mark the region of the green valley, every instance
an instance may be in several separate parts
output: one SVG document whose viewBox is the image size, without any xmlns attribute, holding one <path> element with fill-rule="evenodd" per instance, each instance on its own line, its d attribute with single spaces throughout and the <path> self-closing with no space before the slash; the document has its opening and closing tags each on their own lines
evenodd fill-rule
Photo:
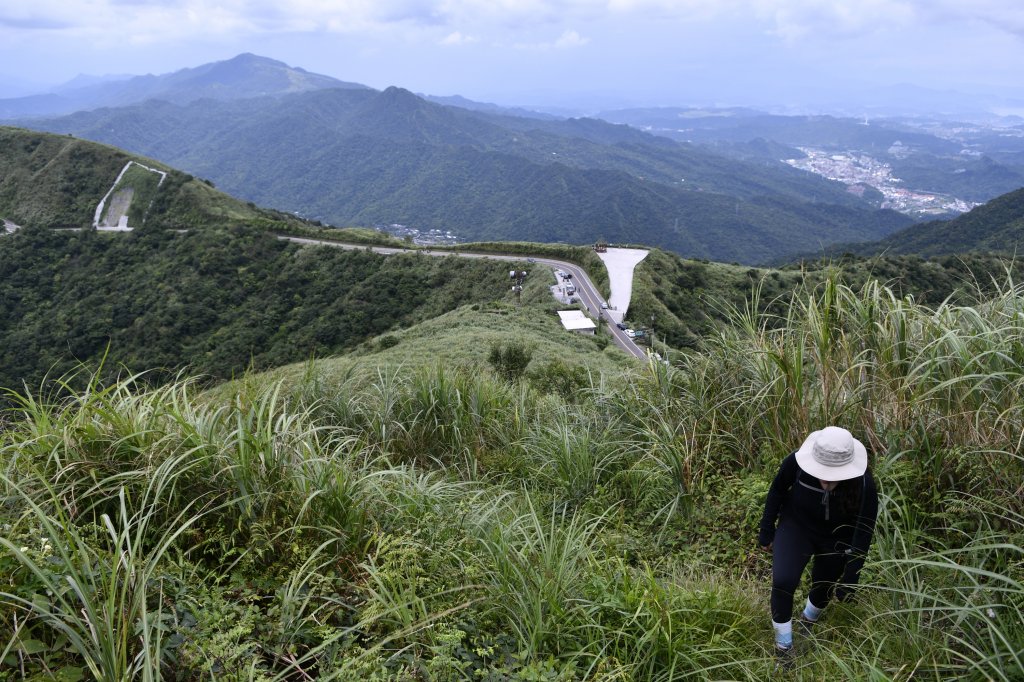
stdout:
<svg viewBox="0 0 1024 682">
<path fill-rule="evenodd" d="M 760 264 L 815 244 L 875 240 L 910 224 L 911 219 L 850 194 L 844 186 L 775 162 L 736 160 L 708 150 L 593 119 L 543 120 L 474 111 L 432 103 L 394 86 L 381 92 L 365 89 L 330 89 L 237 101 L 201 100 L 185 104 L 156 101 L 23 122 L 36 129 L 73 134 L 149 156 L 215 182 L 235 196 L 337 225 L 406 224 L 422 230 L 450 230 L 470 241 L 505 240 L 586 243 L 600 236 L 612 241 L 651 244 L 686 256 Z"/>
</svg>

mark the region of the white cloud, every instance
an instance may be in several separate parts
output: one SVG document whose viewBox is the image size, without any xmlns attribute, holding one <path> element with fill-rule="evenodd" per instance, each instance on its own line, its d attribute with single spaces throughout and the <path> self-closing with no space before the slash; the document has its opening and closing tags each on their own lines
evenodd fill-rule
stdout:
<svg viewBox="0 0 1024 682">
<path fill-rule="evenodd" d="M 553 47 L 560 49 L 566 49 L 584 46 L 589 42 L 588 38 L 581 37 L 577 31 L 573 30 L 567 30 L 553 43 Z"/>
<path fill-rule="evenodd" d="M 514 49 L 533 51 L 566 50 L 583 46 L 590 42 L 588 38 L 582 37 L 577 31 L 569 29 L 565 31 L 557 38 L 551 41 L 535 42 L 518 42 L 513 44 Z"/>
<path fill-rule="evenodd" d="M 456 31 L 449 34 L 439 41 L 439 44 L 449 46 L 464 45 L 478 42 L 478 39 L 469 35 L 465 35 L 458 31 Z"/>
<path fill-rule="evenodd" d="M 763 20 L 769 22 L 769 31 L 791 42 L 807 38 L 819 37 L 827 39 L 853 36 L 901 26 L 914 19 L 914 12 L 909 2 L 902 0 L 750 0 L 750 9 Z"/>
<path fill-rule="evenodd" d="M 811 36 L 830 37 L 846 37 L 888 30 L 898 30 L 918 32 L 930 25 L 954 26 L 974 22 L 983 23 L 1006 32 L 1024 35 L 1024 4 L 1017 0 L 742 0 L 739 4 L 744 5 L 757 16 L 770 23 L 772 32 L 789 40 L 795 40 Z M 612 0 L 616 2 L 642 2 L 645 0 Z"/>
<path fill-rule="evenodd" d="M 1024 5 L 1018 1 L 1009 0 L 971 0 L 967 2 L 952 0 L 935 0 L 926 3 L 919 0 L 915 3 L 921 16 L 929 20 L 950 23 L 977 21 L 985 23 L 1011 33 L 1024 36 Z"/>
<path fill-rule="evenodd" d="M 738 93 L 745 79 L 767 92 L 776 80 L 793 90 L 796 82 L 819 84 L 829 81 L 988 84 L 1017 89 L 1024 58 L 1024 0 L 0 0 L 0 72 L 17 67 L 20 76 L 51 83 L 65 80 L 81 69 L 88 73 L 164 73 L 189 65 L 224 59 L 243 51 L 267 55 L 297 66 L 377 86 L 397 83 L 421 90 L 504 93 L 545 88 L 561 92 L 565 83 L 599 90 L 691 93 L 710 92 L 719 80 Z"/>
<path fill-rule="evenodd" d="M 815 38 L 829 40 L 885 31 L 917 31 L 928 25 L 985 24 L 1005 32 L 1024 36 L 1024 3 L 1019 0 L 34 0 L 30 2 L 0 1 L 0 32 L 25 38 L 26 34 L 42 30 L 107 41 L 113 34 L 127 41 L 154 43 L 225 36 L 241 38 L 260 34 L 323 32 L 349 34 L 382 32 L 395 28 L 417 32 L 435 44 L 456 45 L 476 40 L 546 49 L 578 47 L 589 42 L 582 34 L 598 35 L 595 27 L 604 21 L 628 26 L 631 19 L 679 24 L 715 20 L 721 25 L 735 25 L 781 37 L 790 43 Z M 560 37 L 548 43 L 537 41 L 537 34 L 550 35 L 561 31 Z"/>
</svg>

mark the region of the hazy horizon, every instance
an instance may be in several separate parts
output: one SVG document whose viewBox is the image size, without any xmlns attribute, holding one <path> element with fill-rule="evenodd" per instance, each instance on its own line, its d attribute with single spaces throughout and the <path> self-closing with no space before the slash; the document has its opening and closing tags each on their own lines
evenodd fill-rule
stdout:
<svg viewBox="0 0 1024 682">
<path fill-rule="evenodd" d="M 381 89 L 394 85 L 430 95 L 454 95 L 507 105 L 586 109 L 644 106 L 748 106 L 766 108 L 866 109 L 892 105 L 940 109 L 959 98 L 982 110 L 1024 111 L 1024 92 L 1018 76 L 1024 69 L 1024 8 L 1016 1 L 876 0 L 825 2 L 818 0 L 723 0 L 714 4 L 689 0 L 351 0 L 339 3 L 311 0 L 241 1 L 214 6 L 199 0 L 44 0 L 0 9 L 0 97 L 47 91 L 82 74 L 164 74 L 249 52 L 319 73 Z"/>
</svg>

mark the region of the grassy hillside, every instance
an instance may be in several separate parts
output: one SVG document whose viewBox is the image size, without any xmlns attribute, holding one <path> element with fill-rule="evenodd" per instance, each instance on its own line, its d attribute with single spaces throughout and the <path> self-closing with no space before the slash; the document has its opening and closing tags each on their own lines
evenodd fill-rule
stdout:
<svg viewBox="0 0 1024 682">
<path fill-rule="evenodd" d="M 152 392 L 127 381 L 54 400 L 23 394 L 0 436 L 0 571 L 0 641 L 8 680 L 50 674 L 66 679 L 600 680 L 929 679 L 1019 680 L 1024 670 L 1024 508 L 1021 495 L 1024 290 L 1009 287 L 975 307 L 925 308 L 875 285 L 857 292 L 833 278 L 796 296 L 782 326 L 775 319 L 741 318 L 672 367 L 596 375 L 572 392 L 546 389 L 529 378 L 501 379 L 477 353 L 459 368 L 418 360 L 395 366 L 404 353 L 419 356 L 495 336 L 518 311 L 483 322 L 498 309 L 465 310 L 370 349 L 353 362 L 388 361 L 377 376 L 333 364 L 308 363 L 281 380 L 253 375 L 204 395 L 185 379 Z M 769 563 L 753 541 L 766 489 L 779 461 L 812 429 L 827 423 L 844 423 L 867 444 L 882 503 L 875 536 L 854 601 L 830 605 L 812 640 L 800 639 L 793 673 L 776 672 L 768 617 Z M 572 357 L 590 363 L 597 351 L 578 338 Z"/>
<path fill-rule="evenodd" d="M 495 372 L 500 365 L 491 359 L 494 349 L 516 348 L 525 350 L 525 360 L 520 373 L 522 382 L 541 392 L 558 392 L 567 397 L 606 377 L 615 377 L 636 363 L 614 346 L 606 336 L 586 336 L 564 331 L 554 310 L 565 308 L 553 302 L 533 300 L 532 304 L 517 306 L 508 301 L 494 301 L 467 305 L 416 324 L 368 339 L 343 355 L 288 365 L 268 372 L 262 380 L 281 381 L 290 389 L 308 382 L 312 371 L 320 384 L 343 383 L 351 389 L 370 390 L 384 376 L 408 376 L 417 372 L 429 372 L 440 366 L 458 373 Z M 222 395 L 237 390 L 236 384 L 228 384 L 216 390 Z M 535 283 L 526 299 L 535 299 L 541 288 Z"/>
<path fill-rule="evenodd" d="M 123 365 L 133 370 L 149 370 L 147 381 L 161 383 L 183 368 L 213 379 L 232 378 L 248 368 L 268 368 L 363 347 L 378 335 L 391 333 L 390 342 L 400 338 L 395 332 L 465 305 L 510 301 L 506 263 L 414 254 L 390 256 L 325 247 L 304 247 L 284 242 L 258 228 L 208 228 L 183 234 L 165 231 L 108 234 L 65 232 L 31 228 L 0 238 L 0 350 L 0 387 L 37 386 L 44 376 L 56 378 L 83 362 L 107 357 L 107 379 Z M 652 315 L 658 341 L 689 349 L 724 327 L 730 307 L 741 308 L 756 290 L 759 308 L 783 316 L 792 292 L 802 282 L 819 282 L 830 270 L 826 263 L 805 264 L 802 269 L 764 270 L 684 259 L 655 249 L 637 270 L 633 299 L 627 318 L 635 326 L 649 328 Z M 893 257 L 846 262 L 850 280 L 859 285 L 874 276 L 925 303 L 936 304 L 977 277 L 983 283 L 1004 273 L 1005 263 L 995 258 L 921 260 L 915 257 Z M 553 245 L 479 244 L 472 247 L 564 257 L 584 262 L 601 288 L 607 288 L 607 275 L 590 250 Z M 552 310 L 547 269 L 542 267 L 530 279 L 523 299 L 526 309 Z M 487 352 L 488 342 L 432 351 L 428 354 L 451 358 Z M 533 330 L 529 336 L 545 336 L 547 332 Z M 546 321 L 557 332 L 557 320 Z"/>
</svg>

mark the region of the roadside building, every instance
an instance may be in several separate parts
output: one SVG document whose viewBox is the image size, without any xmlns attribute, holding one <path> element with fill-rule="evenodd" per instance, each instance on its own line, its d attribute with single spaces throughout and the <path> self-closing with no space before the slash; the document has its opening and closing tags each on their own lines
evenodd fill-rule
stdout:
<svg viewBox="0 0 1024 682">
<path fill-rule="evenodd" d="M 579 310 L 568 310 L 564 311 L 557 311 L 564 328 L 577 333 L 593 335 L 596 333 L 596 323 Z"/>
</svg>

